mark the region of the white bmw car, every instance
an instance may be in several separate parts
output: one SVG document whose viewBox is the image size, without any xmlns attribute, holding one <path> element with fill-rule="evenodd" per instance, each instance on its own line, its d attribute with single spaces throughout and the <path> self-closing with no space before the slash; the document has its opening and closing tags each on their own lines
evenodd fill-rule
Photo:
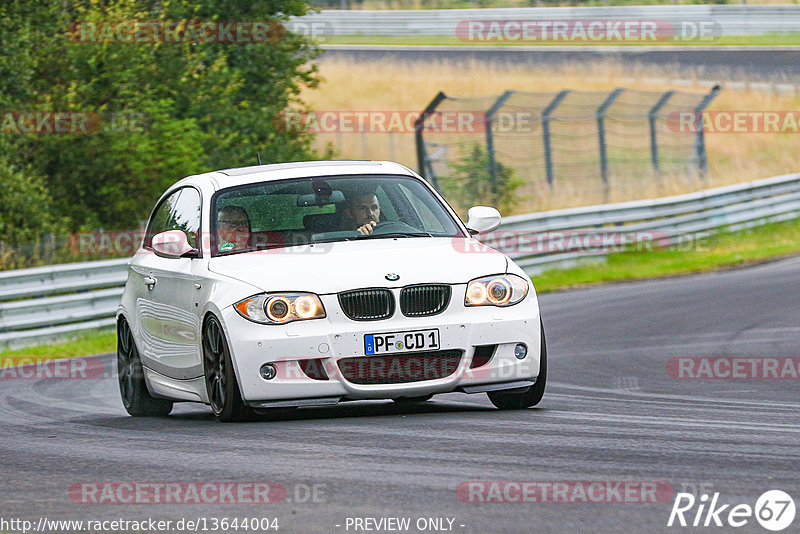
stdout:
<svg viewBox="0 0 800 534">
<path fill-rule="evenodd" d="M 279 408 L 335 404 L 347 400 L 390 399 L 399 402 L 422 402 L 441 392 L 486 393 L 493 404 L 500 409 L 519 409 L 536 405 L 544 394 L 547 367 L 545 338 L 534 286 L 522 269 L 504 255 L 482 244 L 472 236 L 495 229 L 501 216 L 494 208 L 473 207 L 465 226 L 441 196 L 419 175 L 398 163 L 332 161 L 268 165 L 231 169 L 187 177 L 169 188 L 155 206 L 142 244 L 130 262 L 128 279 L 118 311 L 118 376 L 123 405 L 132 416 L 168 415 L 174 402 L 190 401 L 208 404 L 220 421 L 241 420 Z"/>
</svg>

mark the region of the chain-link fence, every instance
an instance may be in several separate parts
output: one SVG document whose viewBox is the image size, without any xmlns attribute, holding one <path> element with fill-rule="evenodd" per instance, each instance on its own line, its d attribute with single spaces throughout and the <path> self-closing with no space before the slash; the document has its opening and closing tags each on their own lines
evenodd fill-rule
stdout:
<svg viewBox="0 0 800 534">
<path fill-rule="evenodd" d="M 618 89 L 611 92 L 563 91 L 553 93 L 508 91 L 499 96 L 468 98 L 451 98 L 440 92 L 417 120 L 416 137 L 418 167 L 426 177 L 458 202 L 460 198 L 466 203 L 472 200 L 490 202 L 513 209 L 520 199 L 546 195 L 573 199 L 575 204 L 607 202 L 633 190 L 642 190 L 642 180 L 666 180 L 675 176 L 702 177 L 707 169 L 706 154 L 701 114 L 721 88 L 715 86 L 708 94 L 701 94 L 678 91 L 658 92 Z"/>
</svg>

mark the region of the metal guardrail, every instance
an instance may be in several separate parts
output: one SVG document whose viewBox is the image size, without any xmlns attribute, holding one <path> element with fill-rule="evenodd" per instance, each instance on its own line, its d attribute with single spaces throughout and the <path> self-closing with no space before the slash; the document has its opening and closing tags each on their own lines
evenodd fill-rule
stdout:
<svg viewBox="0 0 800 534">
<path fill-rule="evenodd" d="M 549 21 L 628 20 L 656 21 L 679 25 L 684 22 L 710 21 L 722 35 L 758 35 L 770 33 L 796 33 L 800 27 L 800 5 L 690 5 L 672 6 L 659 6 L 559 7 L 484 9 L 392 10 L 375 11 L 365 10 L 325 10 L 302 17 L 294 17 L 288 27 L 294 31 L 310 33 L 323 39 L 328 36 L 357 35 L 407 36 L 416 35 L 456 36 L 456 27 L 463 21 L 495 21 L 510 20 Z"/>
<path fill-rule="evenodd" d="M 535 243 L 534 250 L 507 251 L 529 274 L 534 275 L 546 269 L 570 267 L 581 261 L 601 261 L 605 255 L 569 245 L 568 235 L 592 233 L 601 237 L 621 233 L 651 233 L 654 241 L 661 244 L 674 243 L 688 236 L 708 235 L 718 228 L 736 229 L 800 217 L 800 173 L 665 198 L 583 207 L 506 217 L 498 230 L 487 237 L 484 242 L 503 250 L 502 241 L 507 236 Z M 77 333 L 83 330 L 114 326 L 114 317 L 127 275 L 127 258 L 0 272 L 0 348 L 21 346 Z"/>
<path fill-rule="evenodd" d="M 586 249 L 583 243 L 573 248 L 562 243 L 573 235 L 598 234 L 602 240 L 603 236 L 640 233 L 639 238 L 647 236 L 659 245 L 674 244 L 688 238 L 696 239 L 709 235 L 721 227 L 733 230 L 800 217 L 800 173 L 796 173 L 666 198 L 592 206 L 506 217 L 498 231 L 488 238 L 485 243 L 503 248 L 501 241 L 510 231 L 514 239 L 524 244 L 514 246 L 520 250 L 508 252 L 510 256 L 532 276 L 547 269 L 572 267 L 582 260 L 593 261 L 602 260 L 607 254 Z M 536 244 L 526 248 L 524 242 Z"/>
<path fill-rule="evenodd" d="M 58 265 L 0 272 L 0 348 L 11 348 L 41 342 L 87 330 L 111 326 L 115 324 L 114 318 L 127 276 L 128 259 L 98 261 Z"/>
</svg>

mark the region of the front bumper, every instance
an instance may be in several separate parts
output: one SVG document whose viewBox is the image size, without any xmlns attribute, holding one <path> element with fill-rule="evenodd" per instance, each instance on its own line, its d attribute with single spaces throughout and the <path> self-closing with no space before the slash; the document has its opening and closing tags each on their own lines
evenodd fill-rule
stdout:
<svg viewBox="0 0 800 534">
<path fill-rule="evenodd" d="M 454 285 L 450 304 L 443 313 L 430 317 L 405 317 L 398 309 L 390 319 L 374 321 L 353 321 L 341 312 L 336 295 L 321 295 L 327 315 L 324 319 L 294 322 L 284 325 L 261 325 L 244 319 L 231 307 L 224 309 L 222 319 L 244 402 L 256 407 L 279 406 L 279 401 L 303 401 L 285 404 L 327 404 L 349 399 L 378 399 L 420 396 L 445 392 L 478 390 L 479 385 L 533 382 L 539 373 L 540 345 L 541 334 L 538 301 L 533 291 L 519 304 L 505 308 L 491 307 L 464 307 L 462 303 L 466 285 Z M 364 357 L 364 334 L 420 330 L 439 328 L 440 351 L 463 351 L 454 372 L 445 377 L 400 383 L 358 384 L 348 379 L 346 373 L 340 372 L 338 361 L 343 358 Z M 304 373 L 299 362 L 305 360 L 317 360 L 326 371 L 327 380 L 314 379 Z M 497 345 L 489 362 L 481 366 L 471 368 L 477 346 Z M 276 376 L 269 380 L 262 378 L 258 370 L 266 363 L 273 363 L 277 371 Z M 514 356 L 514 347 L 523 342 L 528 348 L 527 356 L 521 361 Z"/>
</svg>

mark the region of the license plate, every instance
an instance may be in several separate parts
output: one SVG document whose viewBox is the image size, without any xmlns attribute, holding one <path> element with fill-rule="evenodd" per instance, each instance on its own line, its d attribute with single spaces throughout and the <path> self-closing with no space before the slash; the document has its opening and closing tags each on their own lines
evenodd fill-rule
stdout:
<svg viewBox="0 0 800 534">
<path fill-rule="evenodd" d="M 375 334 L 366 334 L 364 338 L 365 355 L 385 354 L 420 351 L 435 350 L 439 349 L 439 333 L 438 329 L 421 330 Z"/>
</svg>

